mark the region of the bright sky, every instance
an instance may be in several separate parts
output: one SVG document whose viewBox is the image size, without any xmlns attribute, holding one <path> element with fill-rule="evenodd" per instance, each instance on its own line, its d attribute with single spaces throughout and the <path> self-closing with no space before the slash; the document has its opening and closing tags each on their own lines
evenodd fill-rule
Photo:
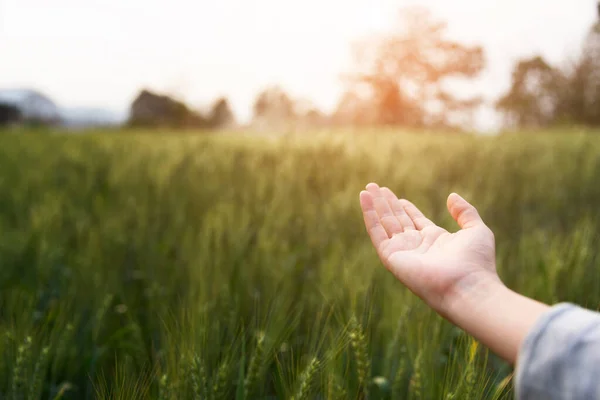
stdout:
<svg viewBox="0 0 600 400">
<path fill-rule="evenodd" d="M 251 103 L 261 88 L 273 83 L 279 83 L 294 96 L 310 99 L 327 111 L 333 108 L 343 90 L 340 75 L 351 68 L 351 44 L 369 34 L 390 30 L 396 21 L 397 10 L 408 4 L 427 5 L 435 15 L 448 21 L 451 35 L 455 38 L 485 46 L 489 62 L 487 71 L 477 84 L 477 89 L 491 100 L 508 87 L 512 63 L 520 57 L 541 53 L 551 62 L 559 63 L 577 52 L 584 36 L 596 17 L 595 0 L 251 0 L 0 0 L 0 87 L 29 87 L 41 90 L 62 105 L 100 107 L 124 111 L 141 87 L 174 93 L 196 106 L 205 106 L 221 94 L 229 97 L 238 116 L 245 120 L 249 115 Z M 479 121 L 482 126 L 491 124 L 493 115 L 484 112 Z"/>
</svg>

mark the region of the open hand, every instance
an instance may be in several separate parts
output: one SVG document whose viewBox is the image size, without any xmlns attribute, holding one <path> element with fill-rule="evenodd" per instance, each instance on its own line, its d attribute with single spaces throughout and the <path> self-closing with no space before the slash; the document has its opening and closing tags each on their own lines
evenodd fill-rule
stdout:
<svg viewBox="0 0 600 400">
<path fill-rule="evenodd" d="M 493 233 L 483 222 L 476 209 L 460 196 L 454 193 L 449 196 L 447 202 L 448 210 L 461 228 L 457 233 L 451 233 L 433 223 L 413 204 L 407 200 L 399 200 L 391 190 L 371 183 L 360 194 L 360 202 L 367 230 L 382 262 L 401 282 L 433 308 L 443 315 L 455 298 L 478 288 L 480 283 L 499 281 L 495 265 L 495 243 Z"/>
</svg>

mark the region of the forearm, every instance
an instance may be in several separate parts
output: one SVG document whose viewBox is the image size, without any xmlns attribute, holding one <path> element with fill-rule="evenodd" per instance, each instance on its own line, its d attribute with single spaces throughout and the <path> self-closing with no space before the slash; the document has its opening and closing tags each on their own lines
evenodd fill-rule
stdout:
<svg viewBox="0 0 600 400">
<path fill-rule="evenodd" d="M 489 280 L 467 290 L 457 292 L 448 300 L 442 314 L 449 320 L 466 331 L 491 350 L 511 364 L 515 364 L 521 344 L 535 323 L 542 314 L 549 310 L 549 306 L 521 295 L 509 289 L 498 280 Z"/>
</svg>

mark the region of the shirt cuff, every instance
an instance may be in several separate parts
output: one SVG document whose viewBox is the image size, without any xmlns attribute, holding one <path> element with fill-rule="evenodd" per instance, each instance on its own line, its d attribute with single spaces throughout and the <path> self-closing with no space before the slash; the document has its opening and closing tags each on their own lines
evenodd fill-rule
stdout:
<svg viewBox="0 0 600 400">
<path fill-rule="evenodd" d="M 600 382 L 597 372 L 600 365 L 600 314 L 590 311 L 569 303 L 561 303 L 554 306 L 540 317 L 526 337 L 521 346 L 518 357 L 515 376 L 515 391 L 517 399 L 573 399 L 596 399 L 600 393 Z"/>
</svg>

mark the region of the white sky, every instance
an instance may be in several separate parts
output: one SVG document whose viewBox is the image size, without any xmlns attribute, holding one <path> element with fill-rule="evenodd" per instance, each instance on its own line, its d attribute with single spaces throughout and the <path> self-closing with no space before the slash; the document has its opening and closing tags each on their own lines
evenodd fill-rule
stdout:
<svg viewBox="0 0 600 400">
<path fill-rule="evenodd" d="M 407 4 L 420 4 L 430 7 L 434 15 L 447 20 L 452 37 L 485 46 L 489 63 L 484 77 L 477 82 L 477 90 L 492 99 L 509 86 L 512 63 L 518 58 L 540 52 L 551 62 L 560 63 L 568 56 L 576 54 L 584 36 L 596 17 L 595 0 L 216 0 L 0 0 L 0 87 L 29 87 L 41 90 L 62 105 L 100 107 L 124 111 L 142 86 L 175 94 L 197 106 L 207 105 L 219 95 L 228 96 L 238 116 L 244 119 L 248 117 L 252 101 L 259 90 L 272 83 L 279 83 L 294 96 L 310 99 L 326 110 L 332 109 L 343 89 L 340 75 L 351 68 L 351 44 L 369 34 L 389 30 L 396 21 L 397 10 Z M 490 113 L 480 116 L 482 126 L 492 122 Z"/>
</svg>

